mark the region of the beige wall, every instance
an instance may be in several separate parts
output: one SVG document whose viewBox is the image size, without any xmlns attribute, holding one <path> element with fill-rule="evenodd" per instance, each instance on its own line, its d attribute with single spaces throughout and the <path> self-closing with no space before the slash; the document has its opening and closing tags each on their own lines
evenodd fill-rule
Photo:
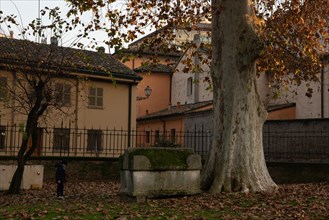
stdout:
<svg viewBox="0 0 329 220">
<path fill-rule="evenodd" d="M 125 130 L 125 134 L 121 133 L 122 137 L 127 137 L 129 105 L 129 84 L 117 81 L 115 85 L 109 81 L 96 81 L 91 79 L 84 81 L 59 79 L 55 82 L 63 82 L 71 84 L 71 105 L 67 107 L 62 107 L 60 110 L 52 108 L 44 115 L 39 119 L 39 126 L 48 130 L 44 130 L 39 144 L 43 146 L 39 154 L 53 156 L 60 155 L 60 153 L 53 152 L 54 128 L 70 128 L 70 148 L 76 149 L 72 152 L 76 156 L 87 156 L 82 152 L 86 152 L 87 130 L 80 130 L 77 133 L 75 129 L 108 129 Z M 17 126 L 21 123 L 26 124 L 26 114 L 20 114 L 17 112 L 13 112 L 12 108 L 0 101 L 1 125 L 15 125 Z M 0 149 L 0 154 L 12 155 L 16 155 L 22 139 L 22 133 L 18 132 L 18 126 L 14 132 L 6 131 L 6 143 L 7 149 Z M 91 86 L 97 88 L 103 88 L 103 107 L 96 109 L 88 106 L 88 87 Z M 103 148 L 107 147 L 107 154 L 112 154 L 116 156 L 120 155 L 127 146 L 122 146 L 128 142 L 121 143 L 117 147 L 118 143 L 112 141 L 113 137 L 113 132 L 108 132 L 112 137 L 105 137 L 105 132 L 103 138 L 109 138 L 103 141 Z M 132 85 L 131 106 L 131 129 L 136 128 L 136 94 L 137 90 L 136 85 Z M 0 72 L 1 77 L 5 76 L 12 80 L 11 73 L 4 72 Z M 103 152 L 97 152 L 97 155 L 102 156 Z M 89 157 L 96 153 L 90 152 Z M 7 83 L 12 82 L 10 79 Z M 7 103 L 11 104 L 11 100 Z"/>
<path fill-rule="evenodd" d="M 84 81 L 61 79 L 55 81 L 71 85 L 71 105 L 67 107 L 63 107 L 59 110 L 49 106 L 49 110 L 39 121 L 41 127 L 57 127 L 63 125 L 68 127 L 71 122 L 71 127 L 75 126 L 75 121 L 77 121 L 77 127 L 114 128 L 113 127 L 127 129 L 128 121 L 128 104 L 129 88 L 128 84 L 121 84 L 117 81 L 116 85 L 109 81 L 108 82 L 94 81 L 91 79 Z M 0 102 L 1 122 L 3 124 L 14 124 L 25 123 L 26 115 L 21 112 L 13 112 L 11 108 L 11 100 L 6 103 Z M 103 88 L 103 108 L 92 108 L 88 106 L 88 87 Z M 136 111 L 136 99 L 135 101 L 136 93 L 136 86 L 132 86 L 132 120 L 132 126 L 135 127 Z M 1 77 L 5 76 L 9 78 L 8 83 L 12 83 L 11 79 L 12 75 L 1 71 Z"/>
<path fill-rule="evenodd" d="M 296 119 L 315 118 L 320 118 L 321 116 L 321 96 L 320 83 L 310 83 L 311 88 L 313 88 L 313 92 L 312 97 L 308 97 L 305 95 L 307 91 L 307 87 L 308 88 L 304 82 L 299 86 L 293 86 L 295 85 L 290 86 L 288 91 L 283 89 L 281 97 L 275 100 L 270 100 L 269 102 L 271 105 L 289 103 L 296 103 Z"/>
</svg>

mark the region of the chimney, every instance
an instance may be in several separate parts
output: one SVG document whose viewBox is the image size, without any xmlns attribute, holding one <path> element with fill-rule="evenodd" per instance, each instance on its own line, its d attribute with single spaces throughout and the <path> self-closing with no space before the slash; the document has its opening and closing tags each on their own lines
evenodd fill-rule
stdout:
<svg viewBox="0 0 329 220">
<path fill-rule="evenodd" d="M 105 53 L 105 47 L 101 46 L 102 47 L 98 47 L 97 50 L 99 53 Z"/>
<path fill-rule="evenodd" d="M 200 46 L 201 42 L 201 38 L 200 34 L 195 34 L 193 37 L 193 42 L 198 46 Z"/>
<path fill-rule="evenodd" d="M 9 33 L 10 34 L 10 38 L 14 38 L 14 33 L 11 29 Z"/>
<path fill-rule="evenodd" d="M 42 44 L 47 44 L 47 38 L 42 38 L 41 41 Z"/>
<path fill-rule="evenodd" d="M 53 36 L 53 37 L 50 38 L 50 41 L 51 45 L 55 45 L 58 46 L 58 39 L 57 38 Z"/>
</svg>

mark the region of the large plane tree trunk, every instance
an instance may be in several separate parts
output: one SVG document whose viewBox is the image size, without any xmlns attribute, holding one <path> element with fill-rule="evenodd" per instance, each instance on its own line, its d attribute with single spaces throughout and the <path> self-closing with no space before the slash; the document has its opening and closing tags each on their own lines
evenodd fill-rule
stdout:
<svg viewBox="0 0 329 220">
<path fill-rule="evenodd" d="M 263 124 L 266 118 L 266 112 L 257 92 L 256 85 L 256 69 L 255 62 L 258 56 L 260 49 L 260 43 L 252 25 L 253 12 L 250 0 L 213 0 L 212 5 L 212 42 L 213 48 L 211 72 L 214 88 L 214 123 L 211 149 L 203 172 L 202 181 L 203 188 L 213 193 L 217 193 L 222 191 L 267 192 L 275 190 L 277 186 L 272 180 L 268 172 L 264 158 L 262 138 L 262 130 Z"/>
</svg>

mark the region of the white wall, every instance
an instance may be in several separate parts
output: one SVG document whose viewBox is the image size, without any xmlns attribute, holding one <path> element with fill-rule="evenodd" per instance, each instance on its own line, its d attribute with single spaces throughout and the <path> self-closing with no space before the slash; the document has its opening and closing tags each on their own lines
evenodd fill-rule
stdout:
<svg viewBox="0 0 329 220">
<path fill-rule="evenodd" d="M 212 90 L 207 90 L 207 87 L 209 87 L 209 83 L 205 81 L 206 77 L 211 79 L 209 70 L 209 66 L 205 65 L 202 65 L 201 68 L 204 71 L 200 72 L 192 73 L 193 72 L 185 73 L 183 71 L 185 65 L 184 60 L 189 56 L 188 51 L 182 60 L 178 65 L 174 74 L 172 78 L 172 98 L 171 96 L 172 105 L 176 105 L 178 101 L 182 104 L 188 103 L 187 104 L 199 102 L 208 101 L 213 99 L 213 95 Z M 187 94 L 187 82 L 189 77 L 192 77 L 194 82 L 192 85 L 193 89 L 192 90 L 192 94 L 190 95 Z"/>
</svg>

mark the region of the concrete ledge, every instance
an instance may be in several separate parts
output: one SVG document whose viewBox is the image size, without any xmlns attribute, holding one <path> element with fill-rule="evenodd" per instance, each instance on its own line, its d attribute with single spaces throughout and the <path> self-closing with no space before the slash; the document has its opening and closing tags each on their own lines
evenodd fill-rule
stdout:
<svg viewBox="0 0 329 220">
<path fill-rule="evenodd" d="M 200 156 L 195 154 L 189 149 L 165 148 L 136 148 L 127 150 L 120 160 L 120 172 L 121 184 L 120 193 L 126 195 L 138 198 L 149 198 L 186 195 L 197 194 L 201 192 L 200 187 L 200 173 L 202 166 Z"/>
<path fill-rule="evenodd" d="M 43 184 L 44 165 L 25 165 L 22 182 L 21 187 L 21 189 L 41 189 Z M 8 190 L 13 176 L 17 168 L 17 165 L 0 165 L 0 190 Z"/>
</svg>

